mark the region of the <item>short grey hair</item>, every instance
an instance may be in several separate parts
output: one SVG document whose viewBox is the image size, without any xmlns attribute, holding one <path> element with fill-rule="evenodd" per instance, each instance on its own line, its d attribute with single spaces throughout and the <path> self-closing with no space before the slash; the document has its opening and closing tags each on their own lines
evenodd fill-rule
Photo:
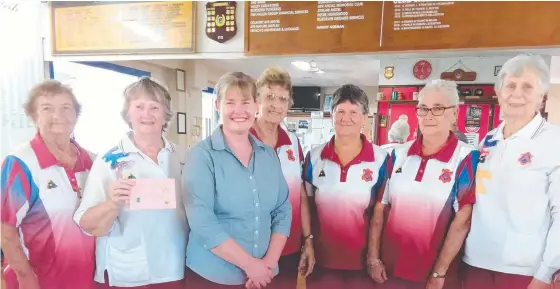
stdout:
<svg viewBox="0 0 560 289">
<path fill-rule="evenodd" d="M 419 103 L 422 103 L 426 93 L 433 92 L 440 92 L 449 100 L 450 104 L 455 106 L 459 104 L 459 97 L 457 89 L 457 84 L 453 81 L 447 80 L 437 79 L 426 85 L 422 89 L 419 93 L 418 99 Z"/>
<path fill-rule="evenodd" d="M 128 110 L 131 101 L 137 99 L 143 94 L 152 100 L 158 102 L 163 106 L 165 123 L 161 129 L 165 132 L 173 116 L 173 113 L 171 107 L 171 97 L 168 89 L 154 78 L 143 76 L 137 81 L 126 87 L 124 91 L 124 97 L 125 101 L 121 113 L 123 120 L 132 128 L 131 124 L 128 117 Z"/>
<path fill-rule="evenodd" d="M 496 92 L 501 90 L 506 75 L 511 76 L 520 76 L 526 69 L 532 70 L 537 73 L 537 75 L 540 81 L 540 87 L 542 95 L 546 94 L 550 86 L 550 69 L 546 62 L 541 56 L 532 54 L 520 54 L 506 61 L 503 65 L 500 71 L 494 88 Z"/>
<path fill-rule="evenodd" d="M 257 91 L 256 84 L 253 78 L 248 75 L 241 72 L 230 72 L 221 76 L 217 82 L 215 87 L 215 91 L 218 102 L 224 97 L 228 89 L 234 87 L 240 90 L 244 96 L 251 98 L 255 102 L 257 98 Z"/>
<path fill-rule="evenodd" d="M 369 101 L 367 96 L 365 92 L 359 87 L 355 85 L 351 84 L 345 84 L 337 89 L 333 94 L 333 98 L 331 110 L 334 111 L 338 105 L 344 102 L 348 101 L 353 104 L 361 106 L 362 110 L 362 114 L 367 115 L 369 112 Z"/>
</svg>

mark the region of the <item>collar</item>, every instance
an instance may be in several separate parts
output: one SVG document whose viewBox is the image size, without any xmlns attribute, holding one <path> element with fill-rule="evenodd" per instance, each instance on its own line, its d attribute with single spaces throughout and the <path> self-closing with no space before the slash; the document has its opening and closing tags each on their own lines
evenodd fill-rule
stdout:
<svg viewBox="0 0 560 289">
<path fill-rule="evenodd" d="M 538 133 L 544 125 L 546 121 L 543 118 L 540 113 L 536 113 L 533 119 L 526 125 L 518 131 L 509 137 L 512 138 L 519 137 L 529 139 L 534 138 Z M 503 130 L 506 124 L 504 120 L 498 127 L 495 133 L 491 140 L 503 140 L 504 138 L 503 134 Z"/>
<path fill-rule="evenodd" d="M 216 150 L 225 150 L 229 148 L 224 138 L 222 125 L 219 125 L 214 131 L 210 137 L 211 144 L 213 149 Z M 264 147 L 267 146 L 263 143 L 256 137 L 251 133 L 248 134 L 250 140 L 253 147 L 256 145 L 260 147 Z"/>
<path fill-rule="evenodd" d="M 36 155 L 39 165 L 40 169 L 45 169 L 52 166 L 63 166 L 48 149 L 41 135 L 37 132 L 34 138 L 30 142 L 31 147 Z M 88 152 L 72 139 L 69 141 L 77 148 L 78 152 L 78 160 L 74 169 L 74 172 L 82 172 L 91 169 L 93 162 Z"/>
<path fill-rule="evenodd" d="M 288 134 L 279 124 L 278 126 L 277 133 L 278 135 L 276 144 L 274 148 L 275 150 L 279 148 L 280 147 L 288 145 L 292 145 L 292 143 Z M 253 127 L 250 130 L 250 132 L 254 137 L 260 141 L 262 141 L 258 136 L 258 135 L 256 131 Z"/>
<path fill-rule="evenodd" d="M 351 163 L 370 162 L 374 162 L 375 160 L 374 156 L 374 152 L 372 144 L 368 141 L 364 134 L 360 134 L 360 138 L 362 142 L 362 148 L 360 152 L 354 159 Z M 327 159 L 337 163 L 340 163 L 335 151 L 335 136 L 333 136 L 329 142 L 325 145 L 321 152 L 321 159 Z"/>
<path fill-rule="evenodd" d="M 449 162 L 453 155 L 458 144 L 458 140 L 454 133 L 450 132 L 447 140 L 443 147 L 436 153 L 427 156 L 423 155 L 422 148 L 422 142 L 423 136 L 421 135 L 416 139 L 413 142 L 408 151 L 408 156 L 416 155 L 422 158 L 427 159 L 435 159 L 442 162 Z"/>
<path fill-rule="evenodd" d="M 122 139 L 120 143 L 120 149 L 121 149 L 123 153 L 140 153 L 140 151 L 135 145 L 132 140 L 133 135 L 133 131 L 129 131 Z M 164 149 L 168 150 L 170 152 L 175 152 L 175 146 L 170 142 L 162 135 L 162 137 L 164 144 Z"/>
</svg>

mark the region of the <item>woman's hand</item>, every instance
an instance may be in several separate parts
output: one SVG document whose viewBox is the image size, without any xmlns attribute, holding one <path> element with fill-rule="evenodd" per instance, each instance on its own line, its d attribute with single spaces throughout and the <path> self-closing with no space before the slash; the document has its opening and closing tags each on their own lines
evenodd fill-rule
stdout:
<svg viewBox="0 0 560 289">
<path fill-rule="evenodd" d="M 251 289 L 258 289 L 266 287 L 271 281 L 273 277 L 272 269 L 264 260 L 253 258 L 249 263 L 244 269 L 245 273 L 247 276 L 248 280 L 246 284 L 246 288 Z"/>
<path fill-rule="evenodd" d="M 298 268 L 298 272 L 303 276 L 306 277 L 310 275 L 313 271 L 315 263 L 314 250 L 314 248 L 311 240 L 307 239 L 304 244 L 302 251 Z"/>
<path fill-rule="evenodd" d="M 380 284 L 381 284 L 388 280 L 385 266 L 381 260 L 376 260 L 378 261 L 367 265 L 367 270 L 370 277 L 376 282 Z"/>
<path fill-rule="evenodd" d="M 131 179 L 127 179 L 129 180 L 117 180 L 110 185 L 108 193 L 109 200 L 110 200 L 114 203 L 118 203 L 122 202 L 127 201 L 130 199 L 130 192 L 132 188 L 135 184 L 135 180 Z"/>
</svg>

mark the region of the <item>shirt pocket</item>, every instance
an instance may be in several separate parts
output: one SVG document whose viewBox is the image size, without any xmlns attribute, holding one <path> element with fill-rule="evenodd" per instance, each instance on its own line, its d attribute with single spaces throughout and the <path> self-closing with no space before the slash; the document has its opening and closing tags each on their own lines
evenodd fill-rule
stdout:
<svg viewBox="0 0 560 289">
<path fill-rule="evenodd" d="M 119 249 L 108 244 L 108 251 L 107 266 L 109 275 L 111 280 L 120 283 L 127 283 L 131 284 L 143 282 L 150 280 L 149 269 L 145 251 L 143 245 L 136 246 L 136 247 L 124 250 Z"/>
<path fill-rule="evenodd" d="M 531 235 L 512 232 L 507 233 L 505 245 L 502 253 L 503 259 L 508 266 L 523 267 L 532 267 L 540 263 L 543 252 L 543 239 L 537 235 Z"/>
</svg>

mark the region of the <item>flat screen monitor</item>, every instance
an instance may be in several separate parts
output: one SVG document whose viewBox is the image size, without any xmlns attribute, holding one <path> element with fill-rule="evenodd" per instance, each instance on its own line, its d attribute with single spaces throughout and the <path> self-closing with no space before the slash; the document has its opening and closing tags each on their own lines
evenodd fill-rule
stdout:
<svg viewBox="0 0 560 289">
<path fill-rule="evenodd" d="M 321 88 L 313 86 L 294 86 L 293 89 L 293 95 L 294 103 L 291 110 L 312 111 L 320 111 L 320 104 Z"/>
</svg>

